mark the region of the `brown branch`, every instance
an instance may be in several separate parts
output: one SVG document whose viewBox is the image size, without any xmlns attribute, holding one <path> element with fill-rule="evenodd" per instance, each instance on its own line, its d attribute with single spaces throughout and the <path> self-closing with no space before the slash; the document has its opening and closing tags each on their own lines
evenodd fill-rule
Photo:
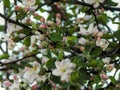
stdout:
<svg viewBox="0 0 120 90">
<path fill-rule="evenodd" d="M 95 9 L 92 4 L 90 4 L 83 2 L 79 1 L 75 1 L 74 4 L 77 4 L 89 7 Z M 114 8 L 116 7 L 103 6 L 102 6 L 105 10 L 116 11 L 120 11 L 120 7 L 116 8 L 118 7 Z M 101 7 L 98 7 L 99 10 Z"/>
<path fill-rule="evenodd" d="M 11 23 L 16 24 L 24 28 L 26 28 L 31 30 L 33 29 L 28 26 L 24 24 L 11 19 L 10 18 L 6 16 L 1 13 L 0 12 L 0 16 Z"/>
<path fill-rule="evenodd" d="M 40 52 L 37 52 L 37 53 L 30 55 L 27 56 L 17 60 L 5 63 L 1 63 L 1 66 L 5 66 L 5 65 L 17 63 L 17 62 L 25 60 L 27 58 L 35 56 Z"/>
</svg>

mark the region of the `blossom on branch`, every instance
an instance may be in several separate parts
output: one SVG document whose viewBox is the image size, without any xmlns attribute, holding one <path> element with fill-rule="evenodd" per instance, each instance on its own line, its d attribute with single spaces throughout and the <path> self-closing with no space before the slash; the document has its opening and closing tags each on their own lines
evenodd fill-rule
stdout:
<svg viewBox="0 0 120 90">
<path fill-rule="evenodd" d="M 61 77 L 61 81 L 65 81 L 68 82 L 70 77 L 70 75 L 73 71 L 74 70 L 76 65 L 73 63 L 71 63 L 70 59 L 66 59 L 62 60 L 60 63 L 60 61 L 56 61 L 55 64 L 55 65 L 57 68 L 52 71 L 52 74 L 56 76 L 60 76 Z"/>
</svg>

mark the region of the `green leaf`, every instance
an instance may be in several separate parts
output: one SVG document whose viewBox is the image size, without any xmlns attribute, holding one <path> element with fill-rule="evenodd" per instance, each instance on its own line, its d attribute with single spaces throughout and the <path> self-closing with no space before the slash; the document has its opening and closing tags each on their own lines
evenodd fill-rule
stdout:
<svg viewBox="0 0 120 90">
<path fill-rule="evenodd" d="M 91 55 L 93 58 L 97 58 L 102 52 L 102 49 L 100 48 L 94 48 L 92 52 L 91 51 Z"/>
<path fill-rule="evenodd" d="M 4 30 L 4 26 L 2 25 L 0 25 L 0 31 L 3 31 Z"/>
<path fill-rule="evenodd" d="M 63 40 L 63 36 L 62 38 L 61 34 L 56 32 L 57 33 L 51 33 L 49 37 L 50 39 L 51 40 L 55 42 L 58 42 Z"/>
<path fill-rule="evenodd" d="M 22 12 L 17 14 L 17 19 L 21 20 L 25 18 L 27 14 L 28 13 Z"/>
<path fill-rule="evenodd" d="M 71 81 L 75 83 L 81 83 L 80 78 L 79 72 L 75 71 L 77 72 L 73 72 L 70 77 Z"/>
<path fill-rule="evenodd" d="M 107 33 L 103 35 L 102 38 L 106 39 L 110 39 L 114 37 L 113 36 Z"/>
<path fill-rule="evenodd" d="M 26 37 L 23 42 L 23 44 L 27 46 L 28 47 L 29 47 L 31 42 L 31 38 L 30 37 Z"/>
<path fill-rule="evenodd" d="M 68 36 L 67 39 L 67 43 L 72 46 L 73 45 L 77 44 L 77 37 L 73 36 Z"/>
<path fill-rule="evenodd" d="M 4 55 L 0 55 L 0 60 L 5 59 L 6 59 L 10 56 L 7 54 L 2 54 Z"/>
<path fill-rule="evenodd" d="M 62 60 L 64 56 L 64 52 L 62 51 L 61 51 L 58 56 L 60 60 Z"/>
<path fill-rule="evenodd" d="M 88 55 L 91 51 L 92 49 L 92 46 L 90 45 L 86 45 L 85 47 L 85 51 Z"/>
<path fill-rule="evenodd" d="M 97 17 L 97 18 L 99 22 L 99 23 L 106 24 L 107 24 L 108 20 L 108 16 L 104 13 L 102 13 L 102 14 Z"/>
<path fill-rule="evenodd" d="M 114 32 L 114 36 L 120 41 L 120 30 L 116 30 L 118 31 Z"/>
<path fill-rule="evenodd" d="M 105 0 L 105 4 L 108 6 L 117 6 L 119 4 L 117 3 L 112 0 Z"/>
<path fill-rule="evenodd" d="M 54 65 L 55 60 L 53 59 L 51 59 L 47 61 L 46 66 L 49 68 L 47 69 L 51 69 L 55 68 L 55 63 Z"/>
<path fill-rule="evenodd" d="M 3 0 L 4 4 L 5 7 L 10 8 L 10 0 Z"/>
<path fill-rule="evenodd" d="M 113 76 L 109 76 L 110 79 L 113 84 L 116 85 L 117 82 Z"/>
<path fill-rule="evenodd" d="M 37 20 L 39 20 L 43 17 L 39 15 L 33 17 Z"/>
<path fill-rule="evenodd" d="M 88 64 L 87 66 L 90 67 L 96 67 L 100 64 L 100 60 L 93 60 L 89 63 Z"/>
</svg>

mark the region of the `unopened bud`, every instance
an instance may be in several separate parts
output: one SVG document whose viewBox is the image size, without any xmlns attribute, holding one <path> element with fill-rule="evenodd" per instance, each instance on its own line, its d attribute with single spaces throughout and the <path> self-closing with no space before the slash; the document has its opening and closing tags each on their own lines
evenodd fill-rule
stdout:
<svg viewBox="0 0 120 90">
<path fill-rule="evenodd" d="M 81 51 L 84 51 L 85 49 L 82 45 L 80 48 Z"/>
<path fill-rule="evenodd" d="M 60 19 L 61 17 L 60 13 L 58 13 L 55 15 L 57 16 L 55 17 Z"/>
<path fill-rule="evenodd" d="M 19 6 L 15 6 L 15 10 L 19 10 L 21 8 Z"/>
<path fill-rule="evenodd" d="M 44 23 L 45 22 L 45 18 L 43 17 L 39 20 Z"/>
</svg>

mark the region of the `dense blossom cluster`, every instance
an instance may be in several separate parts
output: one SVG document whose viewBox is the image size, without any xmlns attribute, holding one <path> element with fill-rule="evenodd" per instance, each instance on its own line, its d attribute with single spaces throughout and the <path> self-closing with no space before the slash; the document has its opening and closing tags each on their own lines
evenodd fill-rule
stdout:
<svg viewBox="0 0 120 90">
<path fill-rule="evenodd" d="M 17 5 L 16 3 L 13 11 L 13 8 L 5 9 L 7 10 L 11 9 L 10 15 L 12 14 L 6 23 L 6 31 L 0 31 L 0 43 L 1 43 L 0 47 L 2 54 L 0 57 L 0 64 L 1 64 L 0 68 L 1 72 L 0 75 L 0 79 L 2 83 L 2 86 L 8 90 L 52 90 L 63 90 L 61 89 L 70 90 L 97 90 L 101 88 L 107 88 L 109 89 L 109 85 L 111 85 L 118 89 L 120 87 L 119 81 L 120 77 L 115 78 L 117 72 L 119 69 L 119 57 L 119 40 L 116 39 L 120 39 L 118 35 L 120 32 L 110 32 L 109 28 L 106 23 L 111 20 L 104 11 L 102 5 L 107 2 L 104 0 L 83 0 L 86 6 L 80 6 L 76 5 L 80 1 L 76 2 L 67 0 L 62 0 L 61 2 L 57 2 L 57 0 L 42 0 L 44 1 L 36 0 L 20 0 L 20 3 L 19 0 Z M 39 7 L 39 5 L 43 4 L 46 3 L 44 8 L 48 7 L 48 10 Z M 48 18 L 40 14 L 43 12 L 48 12 Z M 85 15 L 82 17 L 76 14 L 80 13 L 79 12 Z M 71 2 L 77 3 L 75 5 L 71 5 Z M 112 72 L 115 75 L 108 74 Z M 15 13 L 13 15 L 14 9 Z"/>
</svg>

